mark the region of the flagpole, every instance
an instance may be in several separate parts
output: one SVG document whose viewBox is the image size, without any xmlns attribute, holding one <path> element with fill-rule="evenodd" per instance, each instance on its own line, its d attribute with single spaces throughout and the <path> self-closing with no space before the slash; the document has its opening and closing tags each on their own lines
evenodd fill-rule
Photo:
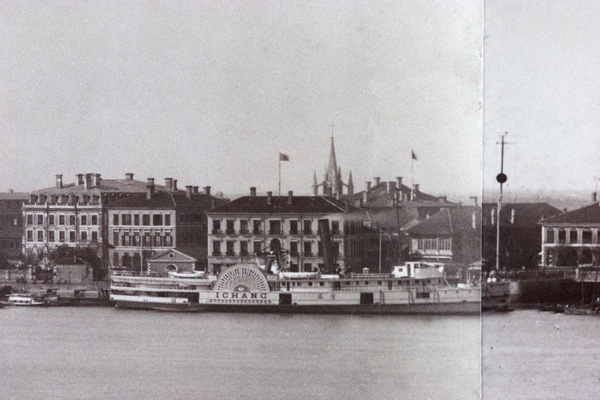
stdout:
<svg viewBox="0 0 600 400">
<path fill-rule="evenodd" d="M 278 195 L 280 198 L 281 194 L 281 152 L 279 155 L 279 195 Z"/>
</svg>

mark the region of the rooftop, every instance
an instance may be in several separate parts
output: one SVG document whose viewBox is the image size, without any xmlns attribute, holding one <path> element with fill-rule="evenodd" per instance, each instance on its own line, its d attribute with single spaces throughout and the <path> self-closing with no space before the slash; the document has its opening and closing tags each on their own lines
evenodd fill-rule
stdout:
<svg viewBox="0 0 600 400">
<path fill-rule="evenodd" d="M 245 196 L 212 209 L 208 214 L 227 213 L 275 214 L 273 213 L 290 214 L 307 214 L 314 213 L 318 214 L 329 213 L 349 213 L 362 212 L 361 210 L 345 203 L 332 197 L 318 196 Z"/>
</svg>

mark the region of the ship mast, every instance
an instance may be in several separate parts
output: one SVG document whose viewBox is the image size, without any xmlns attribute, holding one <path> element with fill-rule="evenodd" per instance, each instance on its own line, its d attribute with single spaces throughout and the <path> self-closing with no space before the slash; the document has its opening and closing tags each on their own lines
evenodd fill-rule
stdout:
<svg viewBox="0 0 600 400">
<path fill-rule="evenodd" d="M 503 170 L 504 155 L 505 135 L 508 133 L 503 133 L 501 140 L 501 170 L 496 179 L 500 185 L 500 194 L 498 199 L 497 214 L 497 223 L 496 258 L 496 271 L 498 274 L 500 267 L 500 229 L 501 221 L 500 217 L 502 205 L 503 193 L 503 184 L 507 181 L 507 177 Z"/>
</svg>

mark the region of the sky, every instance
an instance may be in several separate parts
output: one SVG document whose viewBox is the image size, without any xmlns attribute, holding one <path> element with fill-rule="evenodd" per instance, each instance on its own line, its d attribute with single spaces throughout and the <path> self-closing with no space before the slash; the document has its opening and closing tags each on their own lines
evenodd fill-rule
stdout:
<svg viewBox="0 0 600 400">
<path fill-rule="evenodd" d="M 494 178 L 500 171 L 500 137 L 506 132 L 504 167 L 508 180 L 504 187 L 504 200 L 517 201 L 527 192 L 582 192 L 591 193 L 598 190 L 600 141 L 600 48 L 597 43 L 600 30 L 600 7 L 597 2 L 557 0 L 528 2 L 503 0 L 485 0 L 484 70 L 484 188 L 486 197 L 497 198 L 500 190 Z"/>
<path fill-rule="evenodd" d="M 288 154 L 291 161 L 281 163 L 282 193 L 312 194 L 313 170 L 321 181 L 327 163 L 332 132 L 344 181 L 351 170 L 356 192 L 377 175 L 386 181 L 402 175 L 405 183 L 418 183 L 424 192 L 463 199 L 481 193 L 482 69 L 482 5 L 472 1 L 195 1 L 92 1 L 0 2 L 0 124 L 2 169 L 0 190 L 28 191 L 54 186 L 55 174 L 63 174 L 65 182 L 73 182 L 77 173 L 101 173 L 103 178 L 122 178 L 131 171 L 137 179 L 155 178 L 161 184 L 166 176 L 178 179 L 180 185 L 212 186 L 214 191 L 245 194 L 254 185 L 260 193 L 278 190 L 279 152 Z M 411 165 L 411 150 L 418 157 Z"/>
</svg>

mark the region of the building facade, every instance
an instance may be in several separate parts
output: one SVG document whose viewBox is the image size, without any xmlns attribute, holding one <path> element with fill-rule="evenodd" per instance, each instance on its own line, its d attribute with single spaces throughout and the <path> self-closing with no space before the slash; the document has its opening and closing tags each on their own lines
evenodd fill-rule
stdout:
<svg viewBox="0 0 600 400">
<path fill-rule="evenodd" d="M 55 187 L 33 191 L 23 206 L 23 228 L 22 235 L 23 251 L 26 256 L 33 256 L 43 260 L 54 248 L 64 245 L 77 248 L 88 247 L 94 248 L 108 266 L 108 216 L 107 205 L 135 194 L 146 193 L 148 183 L 134 180 L 132 173 L 127 173 L 124 179 L 103 179 L 100 174 L 88 173 L 86 174 L 77 174 L 75 183 L 64 184 L 62 175 L 56 175 Z M 172 185 L 170 189 L 176 191 L 176 180 L 171 180 Z M 160 189 L 167 189 L 161 185 Z"/>
<path fill-rule="evenodd" d="M 144 193 L 138 193 L 108 205 L 108 229 L 109 235 L 108 258 L 111 267 L 127 268 L 133 270 L 146 271 L 148 261 L 157 254 L 176 249 L 193 257 L 198 261 L 198 269 L 205 269 L 207 260 L 207 222 L 206 211 L 229 200 L 212 196 L 208 185 L 201 193 L 196 186 L 186 186 L 186 192 L 166 189 L 157 189 L 153 179 L 149 179 Z"/>
<path fill-rule="evenodd" d="M 479 262 L 481 258 L 481 208 L 474 206 L 461 206 L 442 209 L 437 213 L 407 230 L 410 246 L 410 257 L 414 259 L 466 266 Z"/>
<path fill-rule="evenodd" d="M 588 206 L 569 212 L 561 213 L 552 217 L 546 218 L 540 221 L 541 231 L 541 267 L 575 267 L 589 265 L 597 266 L 600 261 L 600 203 L 596 202 Z"/>
<path fill-rule="evenodd" d="M 319 229 L 319 221 L 326 221 L 331 234 L 330 238 L 336 268 L 347 271 L 359 269 L 362 262 L 364 213 L 358 209 L 331 197 L 315 196 L 295 196 L 290 191 L 287 197 L 272 196 L 271 191 L 265 196 L 256 196 L 256 188 L 251 188 L 250 196 L 245 196 L 208 211 L 208 242 L 209 248 L 208 265 L 209 271 L 217 273 L 229 266 L 242 262 L 255 262 L 257 256 L 266 250 L 278 248 L 286 249 L 289 253 L 289 270 L 301 272 L 319 270 L 324 271 L 325 265 L 323 244 Z"/>
<path fill-rule="evenodd" d="M 24 203 L 28 198 L 27 193 L 19 193 L 10 192 L 6 193 L 0 193 L 0 253 L 5 260 L 13 260 L 19 257 L 22 252 L 23 226 L 23 220 L 22 207 Z"/>
</svg>

